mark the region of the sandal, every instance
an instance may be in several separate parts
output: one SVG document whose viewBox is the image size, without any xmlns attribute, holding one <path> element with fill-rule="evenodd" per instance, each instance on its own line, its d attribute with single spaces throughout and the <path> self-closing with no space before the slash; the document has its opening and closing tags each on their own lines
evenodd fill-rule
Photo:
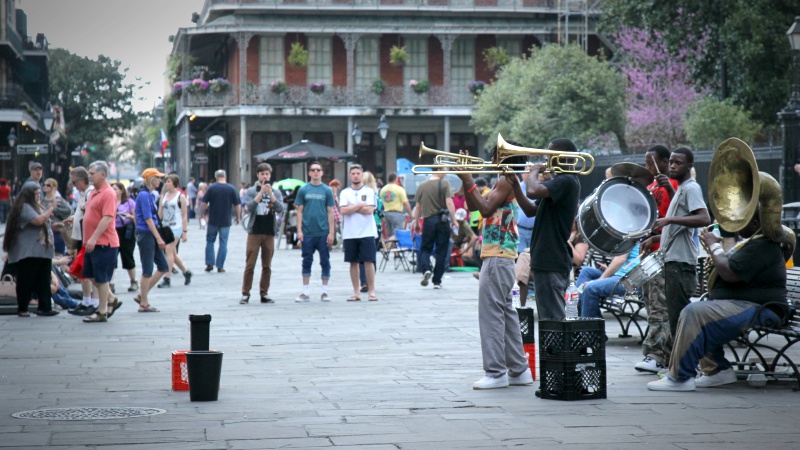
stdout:
<svg viewBox="0 0 800 450">
<path fill-rule="evenodd" d="M 111 311 L 107 311 L 107 318 L 111 318 L 114 313 L 121 307 L 123 303 L 119 299 L 115 297 L 114 302 L 108 306 L 112 307 Z"/>
<path fill-rule="evenodd" d="M 83 320 L 84 323 L 98 323 L 107 322 L 107 314 L 99 312 L 96 312 L 94 315 L 86 317 Z"/>
<path fill-rule="evenodd" d="M 141 304 L 141 295 L 139 294 L 134 297 L 134 301 L 138 304 Z"/>
<path fill-rule="evenodd" d="M 368 300 L 371 301 L 378 301 L 379 299 L 378 297 L 374 295 L 370 295 Z"/>
<path fill-rule="evenodd" d="M 149 305 L 147 306 L 143 306 L 138 309 L 139 314 L 140 313 L 159 312 L 161 311 L 158 309 Z"/>
<path fill-rule="evenodd" d="M 352 302 L 359 301 L 361 300 L 360 297 L 356 296 L 352 296 L 348 298 L 347 301 Z"/>
</svg>

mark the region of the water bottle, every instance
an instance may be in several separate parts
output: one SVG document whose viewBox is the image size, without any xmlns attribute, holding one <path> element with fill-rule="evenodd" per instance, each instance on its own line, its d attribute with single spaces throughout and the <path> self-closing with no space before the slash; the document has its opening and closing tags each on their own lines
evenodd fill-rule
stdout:
<svg viewBox="0 0 800 450">
<path fill-rule="evenodd" d="M 577 319 L 579 315 L 578 312 L 579 295 L 578 289 L 573 280 L 568 287 L 565 293 L 565 314 L 567 319 Z"/>
<path fill-rule="evenodd" d="M 516 281 L 513 286 L 511 291 L 512 299 L 512 304 L 514 308 L 519 308 L 521 307 L 520 298 L 520 290 L 519 286 Z"/>
<path fill-rule="evenodd" d="M 531 288 L 529 288 L 528 295 L 528 300 L 527 300 L 525 308 L 530 309 L 531 309 L 533 304 L 535 303 L 535 291 Z"/>
</svg>

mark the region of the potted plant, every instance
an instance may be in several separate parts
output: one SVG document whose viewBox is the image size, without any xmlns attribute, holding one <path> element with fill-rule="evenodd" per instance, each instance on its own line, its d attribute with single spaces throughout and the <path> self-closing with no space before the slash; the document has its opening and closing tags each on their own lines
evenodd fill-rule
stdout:
<svg viewBox="0 0 800 450">
<path fill-rule="evenodd" d="M 382 79 L 378 78 L 372 82 L 371 89 L 372 92 L 378 95 L 381 95 L 386 89 L 386 84 Z"/>
<path fill-rule="evenodd" d="M 487 66 L 490 70 L 495 71 L 509 62 L 510 58 L 506 52 L 502 47 L 491 47 L 483 51 L 484 60 Z"/>
<path fill-rule="evenodd" d="M 222 78 L 216 78 L 210 82 L 210 88 L 212 92 L 217 93 L 222 93 L 227 92 L 230 88 L 230 83 L 226 79 Z"/>
<path fill-rule="evenodd" d="M 200 78 L 196 78 L 191 81 L 188 85 L 183 88 L 183 90 L 193 93 L 200 93 L 205 92 L 210 88 L 210 83 Z"/>
<path fill-rule="evenodd" d="M 286 83 L 280 80 L 275 80 L 277 81 L 273 81 L 270 85 L 270 89 L 272 93 L 279 94 L 285 93 L 288 89 Z"/>
<path fill-rule="evenodd" d="M 401 47 L 396 45 L 391 47 L 390 52 L 389 59 L 390 63 L 396 66 L 401 66 L 409 61 L 410 58 L 404 47 Z"/>
<path fill-rule="evenodd" d="M 468 83 L 468 90 L 472 93 L 474 98 L 477 98 L 483 91 L 486 85 L 485 81 L 476 80 Z"/>
<path fill-rule="evenodd" d="M 325 83 L 312 83 L 309 88 L 313 93 L 318 94 L 318 95 L 323 93 L 325 89 L 326 85 Z"/>
<path fill-rule="evenodd" d="M 426 93 L 429 88 L 429 82 L 426 80 L 420 80 L 418 81 L 413 79 L 409 81 L 409 86 L 413 89 L 415 93 L 420 94 Z"/>
<path fill-rule="evenodd" d="M 292 66 L 300 68 L 306 67 L 308 63 L 309 54 L 302 44 L 298 42 L 292 43 L 290 52 L 288 57 L 288 61 Z"/>
</svg>

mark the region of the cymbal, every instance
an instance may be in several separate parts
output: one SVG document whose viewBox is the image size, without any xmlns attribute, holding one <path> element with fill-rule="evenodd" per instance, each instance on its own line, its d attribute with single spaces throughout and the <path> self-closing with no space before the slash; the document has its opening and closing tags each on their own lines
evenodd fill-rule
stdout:
<svg viewBox="0 0 800 450">
<path fill-rule="evenodd" d="M 638 164 L 627 162 L 622 162 L 611 166 L 611 172 L 612 176 L 616 176 L 629 177 L 643 185 L 646 186 L 653 182 L 654 177 L 648 169 Z"/>
</svg>

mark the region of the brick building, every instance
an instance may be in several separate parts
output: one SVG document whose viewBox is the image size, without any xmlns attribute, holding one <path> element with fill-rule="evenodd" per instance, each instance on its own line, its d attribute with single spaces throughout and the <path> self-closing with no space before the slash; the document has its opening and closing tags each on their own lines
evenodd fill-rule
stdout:
<svg viewBox="0 0 800 450">
<path fill-rule="evenodd" d="M 358 161 L 381 179 L 395 169 L 398 157 L 417 163 L 419 143 L 444 151 L 463 149 L 480 155 L 486 138 L 475 135 L 469 123 L 474 99 L 467 85 L 473 81 L 491 82 L 495 74 L 483 55 L 487 49 L 502 48 L 508 56 L 521 56 L 531 47 L 565 39 L 582 44 L 590 54 L 606 46 L 594 32 L 598 1 L 548 0 L 206 0 L 202 12 L 195 16 L 196 27 L 178 29 L 171 56 L 182 61 L 184 67 L 194 66 L 206 81 L 222 77 L 230 83 L 229 89 L 200 86 L 186 88 L 194 76 L 186 69 L 182 74 L 184 85 L 176 107 L 178 134 L 173 157 L 179 175 L 208 179 L 218 167 L 228 169 L 230 182 L 253 179 L 254 155 L 305 139 L 357 154 Z M 273 179 L 306 178 L 302 166 L 277 165 Z M 328 164 L 326 178 L 346 179 L 344 164 Z M 390 62 L 392 47 L 404 48 L 408 59 L 401 65 Z M 306 66 L 294 65 L 293 45 L 308 52 Z M 383 115 L 390 129 L 384 143 L 376 130 Z M 356 147 L 351 136 L 356 126 L 362 131 L 362 143 Z M 423 81 L 429 85 L 426 90 L 418 89 Z"/>
</svg>

